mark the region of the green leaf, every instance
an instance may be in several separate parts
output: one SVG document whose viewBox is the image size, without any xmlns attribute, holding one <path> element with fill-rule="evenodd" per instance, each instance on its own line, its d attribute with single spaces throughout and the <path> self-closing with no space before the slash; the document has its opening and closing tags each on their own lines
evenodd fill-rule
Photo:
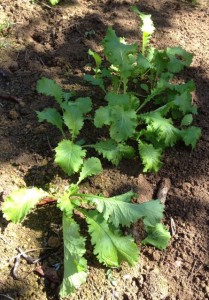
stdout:
<svg viewBox="0 0 209 300">
<path fill-rule="evenodd" d="M 114 141 L 115 140 L 109 139 L 104 141 L 99 142 L 92 146 L 99 152 L 99 153 L 103 155 L 103 157 L 107 159 L 115 165 L 117 166 L 123 157 L 128 158 L 133 158 L 135 153 L 133 147 L 123 144 L 119 144 Z"/>
<path fill-rule="evenodd" d="M 96 175 L 102 172 L 102 167 L 101 163 L 99 159 L 95 157 L 92 157 L 83 162 L 84 163 L 80 173 L 78 184 L 83 180 L 88 177 L 94 175 Z"/>
<path fill-rule="evenodd" d="M 153 22 L 151 18 L 151 15 L 144 14 L 140 12 L 137 8 L 138 7 L 132 6 L 131 8 L 133 12 L 137 13 L 142 21 L 143 23 L 141 27 L 140 26 L 141 31 L 146 33 L 150 35 L 154 32 L 155 28 Z"/>
<path fill-rule="evenodd" d="M 142 242 L 143 245 L 148 245 L 146 244 L 152 245 L 157 248 L 162 250 L 166 248 L 168 245 L 169 241 L 171 237 L 169 232 L 163 224 L 159 223 L 155 225 L 157 226 L 151 227 L 147 227 L 146 232 L 147 230 L 148 235 Z"/>
<path fill-rule="evenodd" d="M 139 142 L 139 152 L 144 168 L 143 170 L 144 172 L 151 171 L 157 172 L 160 168 L 162 165 L 161 158 L 162 154 L 162 150 L 160 149 L 155 149 L 153 145 L 151 144 L 150 144 Z"/>
<path fill-rule="evenodd" d="M 59 0 L 49 0 L 50 4 L 52 5 L 56 5 L 61 1 Z"/>
<path fill-rule="evenodd" d="M 76 138 L 82 128 L 84 123 L 83 120 L 83 116 L 81 111 L 78 106 L 70 105 L 72 106 L 68 106 L 67 111 L 66 109 L 63 113 L 63 119 L 65 124 L 68 128 L 72 136 L 73 141 L 74 140 L 75 136 Z"/>
<path fill-rule="evenodd" d="M 200 128 L 195 126 L 191 126 L 186 129 L 182 129 L 180 133 L 183 141 L 184 141 L 185 145 L 191 145 L 192 149 L 194 149 L 201 135 L 201 130 Z"/>
<path fill-rule="evenodd" d="M 184 114 L 191 113 L 196 114 L 197 112 L 197 108 L 192 103 L 192 95 L 188 92 L 186 91 L 181 94 L 176 96 L 173 102 L 179 109 Z"/>
<path fill-rule="evenodd" d="M 108 107 L 103 107 L 101 106 L 100 108 L 96 110 L 95 116 L 94 119 L 94 123 L 95 127 L 100 128 L 104 125 L 110 125 L 111 120 L 110 119 L 110 108 Z"/>
<path fill-rule="evenodd" d="M 105 99 L 106 100 L 108 101 L 109 106 L 113 107 L 116 106 L 120 106 L 127 110 L 130 108 L 130 96 L 127 94 L 119 94 L 111 92 L 110 92 L 106 94 Z"/>
<path fill-rule="evenodd" d="M 80 110 L 83 114 L 89 113 L 91 111 L 92 107 L 92 101 L 90 97 L 80 97 L 76 99 L 74 104 L 77 105 Z"/>
<path fill-rule="evenodd" d="M 101 65 L 102 61 L 101 57 L 95 52 L 90 49 L 88 50 L 88 54 L 92 56 L 94 58 L 96 66 L 96 70 L 98 71 Z"/>
<path fill-rule="evenodd" d="M 126 89 L 126 86 L 129 78 L 134 67 L 134 62 L 135 64 L 136 59 L 135 55 L 137 54 L 137 44 L 127 45 L 122 39 L 118 38 L 115 32 L 112 28 L 108 28 L 107 33 L 105 37 L 102 42 L 102 44 L 104 48 L 104 52 L 106 56 L 109 61 L 113 66 L 117 67 L 120 73 L 120 76 L 124 84 L 124 89 Z"/>
<path fill-rule="evenodd" d="M 40 93 L 41 93 L 47 96 L 53 96 L 60 105 L 62 101 L 63 92 L 60 86 L 54 81 L 45 77 L 42 77 L 37 83 L 37 92 Z"/>
<path fill-rule="evenodd" d="M 77 223 L 71 218 L 66 217 L 63 213 L 63 230 L 64 252 L 64 277 L 61 285 L 59 294 L 61 297 L 65 297 L 71 293 L 76 289 L 77 289 L 86 281 L 87 275 L 87 261 L 83 256 L 85 253 L 85 239 L 80 235 L 79 231 L 79 227 Z"/>
<path fill-rule="evenodd" d="M 62 117 L 58 111 L 54 108 L 46 108 L 42 111 L 36 111 L 38 117 L 38 121 L 41 122 L 46 121 L 54 125 L 63 133 L 63 122 Z"/>
<path fill-rule="evenodd" d="M 61 195 L 62 196 L 58 198 L 57 203 L 57 207 L 67 215 L 65 216 L 71 217 L 73 213 L 74 205 L 73 201 L 71 201 L 69 194 L 69 192 L 65 192 L 65 193 Z M 78 187 L 76 186 L 77 187 L 76 192 L 78 189 Z"/>
<path fill-rule="evenodd" d="M 127 261 L 130 265 L 134 265 L 138 259 L 138 250 L 137 246 L 133 241 L 133 239 L 129 236 L 121 236 L 120 230 L 116 230 L 112 225 L 108 226 L 108 225 L 101 215 L 94 211 L 86 213 L 87 217 L 86 219 L 89 226 L 89 232 L 91 236 L 91 242 L 94 246 L 94 253 L 97 257 L 100 263 L 104 263 L 105 265 L 114 267 L 118 267 L 122 261 Z"/>
<path fill-rule="evenodd" d="M 102 213 L 105 220 L 112 223 L 116 228 L 120 225 L 129 227 L 131 224 L 142 218 L 146 226 L 155 226 L 159 222 L 160 222 L 163 217 L 163 213 L 164 207 L 159 200 L 153 200 L 146 202 L 138 204 L 129 202 L 134 195 L 134 194 L 131 190 L 130 192 L 117 196 L 109 198 L 102 197 L 96 196 L 87 197 L 86 199 L 91 201 L 95 203 L 97 210 Z"/>
<path fill-rule="evenodd" d="M 193 117 L 192 114 L 188 114 L 184 116 L 181 122 L 181 126 L 186 126 L 190 125 L 193 121 Z"/>
<path fill-rule="evenodd" d="M 111 119 L 112 123 L 110 129 L 110 134 L 111 138 L 118 142 L 125 141 L 129 138 L 131 138 L 135 132 L 135 129 L 137 125 L 137 116 L 136 111 L 132 109 L 130 110 L 126 110 L 125 111 L 123 107 L 117 106 L 119 107 L 114 107 L 111 112 Z"/>
<path fill-rule="evenodd" d="M 179 130 L 173 126 L 172 121 L 171 119 L 167 119 L 161 116 L 159 112 L 152 112 L 145 114 L 141 117 L 144 118 L 146 123 L 150 125 L 147 126 L 147 131 L 150 132 L 156 132 L 158 141 L 162 141 L 165 146 L 173 146 L 176 142 L 179 136 Z"/>
<path fill-rule="evenodd" d="M 86 151 L 82 150 L 81 146 L 77 145 L 72 142 L 68 140 L 62 140 L 55 149 L 56 152 L 55 161 L 69 176 L 76 172 L 78 172 L 83 162 L 83 158 L 85 157 Z"/>
<path fill-rule="evenodd" d="M 84 75 L 84 79 L 91 84 L 95 86 L 98 86 L 105 92 L 104 82 L 102 78 L 95 78 L 94 76 L 87 74 L 88 75 Z"/>
<path fill-rule="evenodd" d="M 48 193 L 47 193 L 41 189 L 35 188 L 27 189 L 29 188 L 22 188 L 18 190 L 13 192 L 8 196 L 7 196 L 5 200 L 2 204 L 2 211 L 4 215 L 4 217 L 8 220 L 10 220 L 15 223 L 21 222 L 30 211 L 40 200 L 48 195 Z"/>
<path fill-rule="evenodd" d="M 168 48 L 166 49 L 166 53 L 169 59 L 169 61 L 167 65 L 168 71 L 172 73 L 179 73 L 185 66 L 189 66 L 192 62 L 193 54 L 190 53 L 186 51 L 180 47 L 171 47 L 173 48 Z"/>
</svg>

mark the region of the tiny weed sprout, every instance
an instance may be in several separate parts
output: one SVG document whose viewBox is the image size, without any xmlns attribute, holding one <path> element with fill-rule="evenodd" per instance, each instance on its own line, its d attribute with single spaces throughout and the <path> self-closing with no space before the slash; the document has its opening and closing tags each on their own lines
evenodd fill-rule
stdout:
<svg viewBox="0 0 209 300">
<path fill-rule="evenodd" d="M 37 112 L 39 122 L 47 121 L 58 129 L 63 137 L 55 149 L 55 162 L 69 176 L 77 174 L 77 182 L 71 183 L 66 187 L 61 195 L 51 195 L 49 191 L 45 191 L 39 188 L 22 188 L 10 194 L 2 204 L 2 209 L 5 219 L 20 223 L 35 206 L 46 197 L 54 198 L 58 209 L 62 211 L 63 240 L 64 246 L 64 272 L 63 279 L 60 289 L 60 296 L 64 297 L 80 287 L 86 280 L 88 273 L 87 261 L 85 257 L 87 236 L 81 234 L 79 218 L 85 219 L 94 254 L 99 262 L 109 267 L 119 267 L 122 261 L 126 261 L 132 266 L 138 261 L 139 251 L 132 237 L 124 234 L 123 227 L 129 227 L 141 218 L 148 236 L 141 243 L 148 244 L 160 249 L 165 249 L 170 239 L 170 234 L 162 222 L 164 206 L 159 200 L 152 200 L 139 204 L 134 202 L 135 195 L 133 191 L 107 198 L 102 196 L 80 193 L 79 187 L 83 180 L 102 172 L 101 160 L 97 157 L 89 157 L 88 149 L 92 148 L 100 155 L 117 166 L 123 158 L 136 157 L 135 148 L 144 166 L 144 171 L 158 171 L 162 164 L 162 153 L 168 147 L 172 147 L 180 140 L 194 148 L 200 136 L 201 132 L 199 128 L 192 125 L 193 115 L 197 113 L 197 107 L 193 104 L 191 93 L 195 87 L 191 80 L 178 85 L 176 75 L 192 63 L 192 55 L 179 47 L 158 50 L 150 46 L 150 39 L 155 29 L 150 15 L 144 15 L 134 6 L 133 11 L 138 15 L 142 24 L 142 40 L 140 53 L 137 43 L 127 44 L 123 38 L 118 37 L 113 29 L 109 28 L 102 42 L 104 51 L 105 63 L 100 55 L 91 50 L 87 53 L 95 60 L 93 75 L 88 74 L 84 77 L 87 82 L 101 89 L 101 93 L 104 97 L 104 105 L 93 110 L 92 99 L 88 97 L 82 97 L 76 98 L 73 93 L 63 91 L 61 87 L 52 80 L 44 77 L 37 82 L 37 92 L 54 98 L 58 109 L 49 107 Z M 92 120 L 93 124 L 98 131 L 105 125 L 108 130 L 108 136 L 95 142 L 95 144 L 85 145 L 85 141 L 82 137 L 82 129 L 86 127 L 86 120 Z"/>
</svg>

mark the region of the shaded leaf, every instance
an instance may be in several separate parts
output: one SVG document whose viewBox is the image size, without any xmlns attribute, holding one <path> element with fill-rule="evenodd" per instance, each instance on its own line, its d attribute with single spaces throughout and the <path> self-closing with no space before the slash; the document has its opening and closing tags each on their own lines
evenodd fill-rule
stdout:
<svg viewBox="0 0 209 300">
<path fill-rule="evenodd" d="M 159 223 L 152 227 L 147 227 L 146 232 L 147 230 L 148 235 L 142 242 L 142 244 L 147 245 L 147 244 L 152 245 L 157 248 L 162 250 L 166 248 L 167 247 L 170 240 L 171 236 L 169 232 L 163 224 Z"/>
<path fill-rule="evenodd" d="M 63 133 L 63 127 L 62 129 L 63 124 L 63 120 L 62 117 L 58 111 L 54 108 L 46 108 L 42 111 L 36 111 L 38 117 L 38 121 L 41 122 L 46 121 L 54 125 Z"/>
<path fill-rule="evenodd" d="M 192 149 L 194 149 L 201 135 L 201 130 L 200 128 L 195 126 L 191 126 L 186 129 L 182 129 L 180 133 L 183 141 L 184 141 L 185 145 L 191 145 Z"/>
<path fill-rule="evenodd" d="M 135 153 L 134 149 L 131 146 L 123 144 L 119 144 L 114 141 L 115 140 L 107 139 L 109 140 L 102 141 L 97 143 L 93 145 L 94 149 L 96 149 L 99 153 L 103 155 L 103 157 L 107 159 L 117 166 L 123 157 L 128 158 L 133 158 L 133 157 Z"/>
<path fill-rule="evenodd" d="M 139 152 L 144 168 L 143 170 L 144 172 L 151 171 L 157 172 L 160 168 L 162 165 L 161 159 L 162 153 L 162 149 L 157 149 L 151 144 L 144 143 L 140 142 L 139 145 Z"/>
<path fill-rule="evenodd" d="M 63 92 L 60 86 L 54 81 L 45 77 L 42 77 L 37 83 L 37 92 L 41 93 L 47 96 L 53 96 L 60 105 L 62 101 Z"/>
</svg>

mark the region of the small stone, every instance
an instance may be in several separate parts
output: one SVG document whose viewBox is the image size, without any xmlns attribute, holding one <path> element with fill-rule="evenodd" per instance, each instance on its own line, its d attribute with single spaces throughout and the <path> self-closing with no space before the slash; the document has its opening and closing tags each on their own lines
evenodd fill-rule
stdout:
<svg viewBox="0 0 209 300">
<path fill-rule="evenodd" d="M 10 110 L 9 113 L 10 118 L 13 120 L 17 120 L 19 117 L 19 115 L 17 111 L 15 110 Z"/>
<path fill-rule="evenodd" d="M 19 66 L 17 62 L 15 61 L 13 61 L 9 67 L 9 70 L 12 72 L 14 72 L 18 70 L 19 68 Z"/>
<path fill-rule="evenodd" d="M 59 247 L 61 243 L 59 238 L 55 236 L 50 236 L 47 243 L 49 247 L 54 248 L 55 248 Z"/>
<path fill-rule="evenodd" d="M 206 286 L 205 287 L 205 291 L 209 297 L 209 285 L 208 285 Z"/>
</svg>

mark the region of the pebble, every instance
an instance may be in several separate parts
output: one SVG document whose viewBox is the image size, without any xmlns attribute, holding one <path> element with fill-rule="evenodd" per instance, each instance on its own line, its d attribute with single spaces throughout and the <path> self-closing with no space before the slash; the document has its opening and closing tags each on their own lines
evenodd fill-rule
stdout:
<svg viewBox="0 0 209 300">
<path fill-rule="evenodd" d="M 50 236 L 47 242 L 48 246 L 52 248 L 56 248 L 60 246 L 61 243 L 59 238 L 55 236 Z"/>
<path fill-rule="evenodd" d="M 17 111 L 15 110 L 10 110 L 9 113 L 10 118 L 13 120 L 17 120 L 19 117 L 19 115 Z"/>
</svg>

